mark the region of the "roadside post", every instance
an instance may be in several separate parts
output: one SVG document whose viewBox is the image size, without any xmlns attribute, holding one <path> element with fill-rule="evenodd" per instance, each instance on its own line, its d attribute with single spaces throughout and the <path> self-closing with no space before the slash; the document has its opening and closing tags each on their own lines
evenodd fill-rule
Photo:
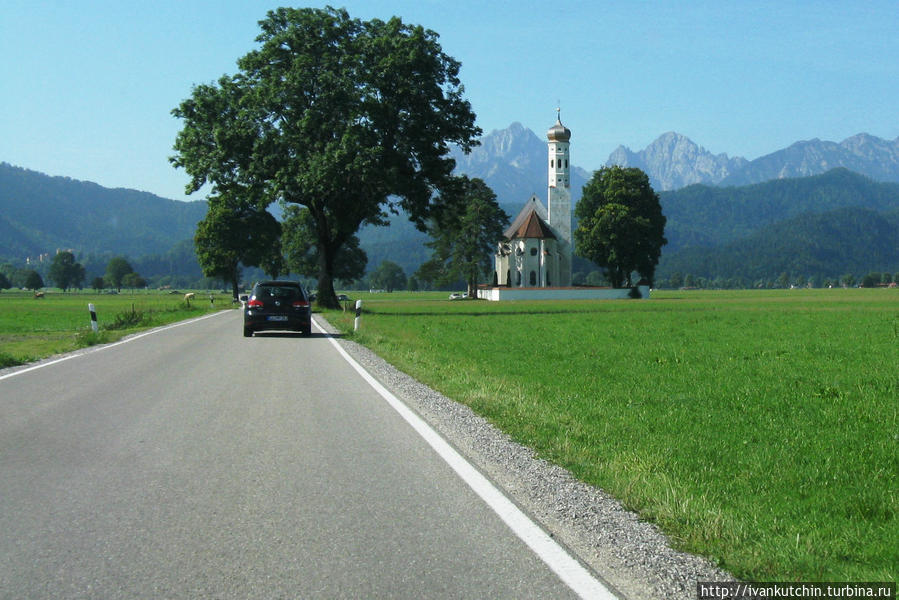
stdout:
<svg viewBox="0 0 899 600">
<path fill-rule="evenodd" d="M 89 302 L 88 306 L 90 314 L 91 322 L 91 326 L 94 333 L 98 333 L 98 328 L 97 317 L 94 304 Z"/>
<path fill-rule="evenodd" d="M 362 299 L 356 301 L 355 306 L 354 332 L 358 331 L 360 322 L 362 303 Z"/>
</svg>

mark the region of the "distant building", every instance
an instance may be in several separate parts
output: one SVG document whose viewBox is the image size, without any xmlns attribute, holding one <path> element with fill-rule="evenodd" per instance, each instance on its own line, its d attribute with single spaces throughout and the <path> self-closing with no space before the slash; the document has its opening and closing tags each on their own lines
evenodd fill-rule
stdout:
<svg viewBox="0 0 899 600">
<path fill-rule="evenodd" d="M 572 224 L 570 178 L 570 130 L 563 125 L 557 115 L 557 122 L 547 131 L 548 153 L 548 181 L 547 204 L 546 208 L 535 195 L 528 200 L 499 242 L 495 256 L 495 270 L 492 286 L 483 286 L 478 289 L 478 298 L 495 301 L 508 300 L 596 300 L 607 299 L 650 298 L 650 287 L 641 284 L 635 290 L 577 286 L 572 286 Z"/>
<path fill-rule="evenodd" d="M 495 282 L 497 286 L 525 288 L 544 287 L 566 287 L 571 285 L 572 245 L 570 175 L 570 131 L 557 117 L 557 122 L 547 131 L 548 147 L 548 210 L 535 195 L 530 198 L 504 234 L 504 239 L 499 243 L 495 259 Z"/>
</svg>

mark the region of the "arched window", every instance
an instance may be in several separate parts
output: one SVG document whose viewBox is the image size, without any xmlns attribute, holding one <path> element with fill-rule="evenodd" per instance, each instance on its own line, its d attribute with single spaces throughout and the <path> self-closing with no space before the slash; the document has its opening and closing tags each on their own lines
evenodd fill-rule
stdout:
<svg viewBox="0 0 899 600">
<path fill-rule="evenodd" d="M 517 271 L 516 284 L 516 286 L 520 287 L 522 282 L 522 276 L 521 271 Z"/>
<path fill-rule="evenodd" d="M 536 272 L 532 270 L 530 273 L 529 277 L 530 283 L 531 286 L 535 286 L 537 281 Z"/>
<path fill-rule="evenodd" d="M 538 252 L 537 248 L 536 247 L 532 247 L 530 251 L 530 255 L 532 256 L 536 256 Z"/>
<path fill-rule="evenodd" d="M 551 159 L 550 163 L 551 168 L 554 168 L 554 160 Z"/>
</svg>

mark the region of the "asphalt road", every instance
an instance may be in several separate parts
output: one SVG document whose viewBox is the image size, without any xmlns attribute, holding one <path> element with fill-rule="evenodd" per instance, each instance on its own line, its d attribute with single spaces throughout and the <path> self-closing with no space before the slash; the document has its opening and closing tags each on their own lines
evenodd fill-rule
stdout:
<svg viewBox="0 0 899 600">
<path fill-rule="evenodd" d="M 302 337 L 273 333 L 242 338 L 239 311 L 230 311 L 0 379 L 0 598 L 567 598 L 578 597 L 485 503 L 371 386 L 348 365 L 325 336 Z"/>
</svg>

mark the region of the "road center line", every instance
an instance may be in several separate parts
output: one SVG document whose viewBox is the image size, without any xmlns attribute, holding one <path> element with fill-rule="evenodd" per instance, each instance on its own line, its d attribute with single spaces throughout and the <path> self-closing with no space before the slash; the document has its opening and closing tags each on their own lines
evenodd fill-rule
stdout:
<svg viewBox="0 0 899 600">
<path fill-rule="evenodd" d="M 438 454 L 457 474 L 510 528 L 563 582 L 582 598 L 593 600 L 613 600 L 617 597 L 587 569 L 556 542 L 448 443 L 427 423 L 380 383 L 341 347 L 333 336 L 327 332 L 313 319 L 317 329 L 326 334 L 329 341 L 341 355 L 365 380 Z"/>
</svg>

